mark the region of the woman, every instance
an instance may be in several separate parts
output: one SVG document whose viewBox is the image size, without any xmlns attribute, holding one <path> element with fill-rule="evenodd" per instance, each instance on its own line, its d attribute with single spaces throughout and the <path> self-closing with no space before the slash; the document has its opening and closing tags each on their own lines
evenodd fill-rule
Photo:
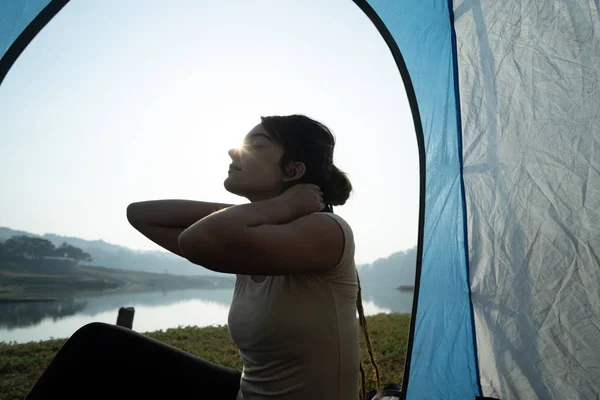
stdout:
<svg viewBox="0 0 600 400">
<path fill-rule="evenodd" d="M 228 151 L 232 161 L 224 186 L 229 192 L 247 198 L 251 203 L 238 205 L 176 200 L 150 201 L 130 204 L 127 211 L 129 222 L 145 236 L 166 249 L 208 269 L 237 276 L 228 322 L 230 333 L 243 361 L 242 373 L 200 360 L 136 333 L 105 324 L 92 324 L 76 333 L 66 344 L 33 390 L 30 399 L 49 390 L 59 390 L 60 368 L 76 372 L 70 365 L 98 365 L 108 359 L 112 370 L 143 371 L 147 374 L 143 382 L 134 385 L 150 384 L 152 394 L 161 389 L 160 380 L 187 397 L 247 400 L 258 399 L 359 399 L 359 332 L 356 311 L 357 304 L 361 320 L 364 324 L 357 273 L 354 262 L 354 242 L 351 228 L 343 219 L 333 213 L 332 207 L 346 203 L 352 189 L 349 179 L 333 163 L 334 137 L 328 128 L 304 115 L 266 117 L 246 135 L 243 147 Z M 73 353 L 85 353 L 96 362 L 76 361 Z M 112 342 L 120 351 L 111 353 L 105 344 Z"/>
</svg>

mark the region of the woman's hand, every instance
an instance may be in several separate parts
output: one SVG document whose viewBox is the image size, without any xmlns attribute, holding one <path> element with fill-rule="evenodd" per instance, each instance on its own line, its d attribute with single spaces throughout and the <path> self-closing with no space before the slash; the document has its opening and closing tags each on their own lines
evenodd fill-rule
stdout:
<svg viewBox="0 0 600 400">
<path fill-rule="evenodd" d="M 295 184 L 280 195 L 277 199 L 285 204 L 290 213 L 293 220 L 313 213 L 322 211 L 325 207 L 322 196 L 324 195 L 319 186 L 312 184 Z"/>
</svg>

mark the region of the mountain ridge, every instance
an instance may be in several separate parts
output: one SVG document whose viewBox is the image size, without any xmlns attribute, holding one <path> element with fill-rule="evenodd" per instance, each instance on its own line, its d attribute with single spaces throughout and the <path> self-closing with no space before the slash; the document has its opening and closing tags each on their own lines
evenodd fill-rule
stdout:
<svg viewBox="0 0 600 400">
<path fill-rule="evenodd" d="M 222 276 L 222 274 L 195 265 L 183 258 L 173 254 L 156 250 L 135 250 L 121 245 L 109 243 L 102 239 L 90 240 L 69 236 L 65 236 L 49 233 L 41 235 L 5 227 L 0 227 L 0 241 L 4 241 L 12 236 L 23 235 L 47 239 L 57 247 L 64 242 L 79 248 L 92 255 L 92 263 L 83 263 L 83 265 L 90 265 L 144 272 L 162 273 L 166 272 L 176 275 L 203 275 Z"/>
</svg>

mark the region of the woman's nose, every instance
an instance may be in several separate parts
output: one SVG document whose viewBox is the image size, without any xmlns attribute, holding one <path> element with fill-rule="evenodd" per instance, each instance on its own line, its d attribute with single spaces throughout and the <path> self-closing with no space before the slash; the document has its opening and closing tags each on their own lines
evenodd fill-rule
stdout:
<svg viewBox="0 0 600 400">
<path fill-rule="evenodd" d="M 236 153 L 240 150 L 236 148 L 233 148 L 228 151 L 228 155 L 233 159 L 239 154 Z"/>
</svg>

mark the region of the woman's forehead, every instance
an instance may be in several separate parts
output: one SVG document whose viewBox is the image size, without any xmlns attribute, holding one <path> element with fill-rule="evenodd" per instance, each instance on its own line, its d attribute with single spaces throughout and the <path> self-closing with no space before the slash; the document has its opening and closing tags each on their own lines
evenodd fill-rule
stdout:
<svg viewBox="0 0 600 400">
<path fill-rule="evenodd" d="M 271 140 L 271 136 L 269 135 L 267 131 L 262 124 L 257 124 L 253 129 L 249 131 L 245 138 L 245 139 L 249 139 L 253 137 L 264 137 L 270 140 Z"/>
</svg>

